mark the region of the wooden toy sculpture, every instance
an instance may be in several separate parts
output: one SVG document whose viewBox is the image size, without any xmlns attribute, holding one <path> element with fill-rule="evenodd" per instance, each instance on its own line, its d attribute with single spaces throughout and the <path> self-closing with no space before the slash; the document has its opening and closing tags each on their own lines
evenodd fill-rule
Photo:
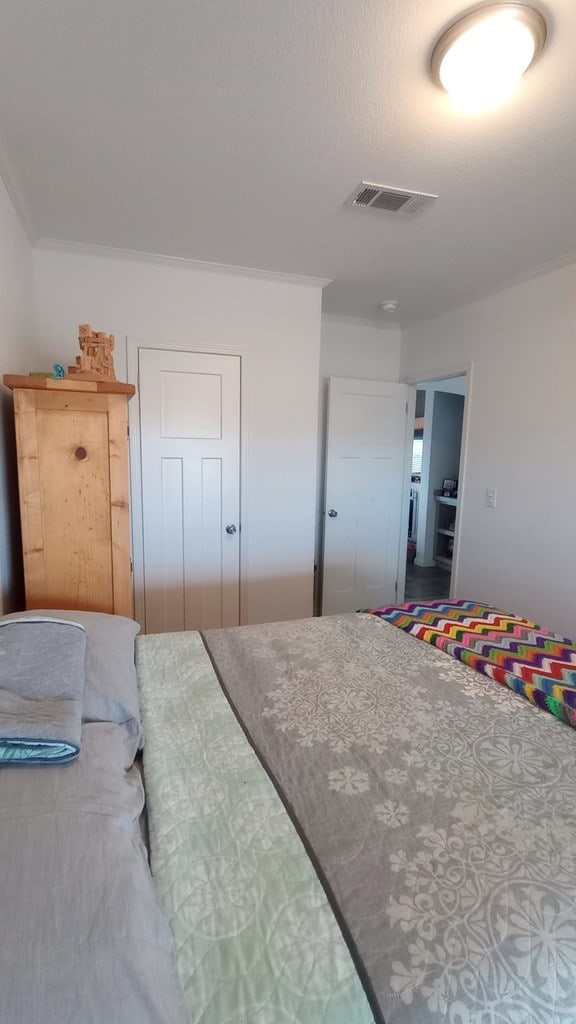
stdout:
<svg viewBox="0 0 576 1024">
<path fill-rule="evenodd" d="M 90 324 L 80 324 L 79 329 L 79 343 L 82 355 L 76 357 L 76 365 L 68 367 L 67 379 L 73 376 L 94 381 L 116 381 L 112 354 L 115 344 L 115 339 L 113 335 L 107 335 L 103 332 L 93 332 Z"/>
</svg>

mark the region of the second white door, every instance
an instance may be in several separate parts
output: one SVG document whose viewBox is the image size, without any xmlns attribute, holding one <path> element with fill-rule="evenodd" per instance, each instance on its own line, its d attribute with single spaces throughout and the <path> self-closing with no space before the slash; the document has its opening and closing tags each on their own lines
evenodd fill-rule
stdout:
<svg viewBox="0 0 576 1024">
<path fill-rule="evenodd" d="M 414 389 L 401 384 L 333 377 L 330 381 L 327 434 L 322 613 L 333 614 L 394 603 L 403 597 L 408 521 L 409 457 L 408 443 L 411 438 L 409 411 L 414 400 Z"/>
<path fill-rule="evenodd" d="M 240 357 L 234 356 L 145 348 L 139 349 L 139 386 L 141 453 L 145 626 L 147 632 L 218 628 L 239 624 L 240 452 Z"/>
</svg>

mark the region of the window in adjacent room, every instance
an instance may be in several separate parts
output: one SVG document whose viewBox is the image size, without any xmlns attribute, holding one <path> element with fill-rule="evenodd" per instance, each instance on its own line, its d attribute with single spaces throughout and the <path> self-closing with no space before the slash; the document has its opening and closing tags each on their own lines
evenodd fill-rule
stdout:
<svg viewBox="0 0 576 1024">
<path fill-rule="evenodd" d="M 416 474 L 420 475 L 422 471 L 422 463 L 423 441 L 423 437 L 414 437 L 413 441 L 412 456 L 412 466 L 411 471 L 412 475 Z"/>
</svg>

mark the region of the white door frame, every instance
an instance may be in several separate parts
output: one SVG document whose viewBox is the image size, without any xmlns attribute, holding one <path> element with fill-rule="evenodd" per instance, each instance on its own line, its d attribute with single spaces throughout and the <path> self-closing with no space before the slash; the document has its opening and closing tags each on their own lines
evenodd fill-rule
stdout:
<svg viewBox="0 0 576 1024">
<path fill-rule="evenodd" d="M 464 409 L 462 435 L 459 465 L 458 490 L 458 502 L 456 511 L 455 534 L 455 555 L 451 573 L 450 590 L 450 599 L 453 599 L 458 590 L 458 585 L 461 556 L 461 541 L 462 523 L 465 517 L 465 500 L 467 477 L 468 451 L 470 434 L 470 421 L 472 404 L 471 400 L 473 384 L 474 362 L 455 364 L 415 375 L 406 375 L 401 378 L 402 382 L 411 385 L 416 386 L 427 382 L 465 375 L 467 379 L 464 400 Z"/>
<path fill-rule="evenodd" d="M 229 346 L 220 346 L 200 344 L 194 345 L 181 342 L 126 336 L 127 382 L 135 385 L 137 393 L 128 404 L 131 498 L 132 545 L 134 616 L 144 632 L 146 628 L 145 615 L 143 518 L 140 419 L 138 367 L 139 367 L 139 349 L 155 349 L 223 355 L 240 356 L 240 515 L 239 562 L 240 570 L 239 603 L 239 623 L 243 623 L 243 610 L 246 606 L 244 565 L 247 561 L 247 544 L 241 528 L 244 517 L 247 494 L 246 482 L 249 478 L 247 471 L 247 447 L 244 442 L 247 435 L 247 413 L 248 373 L 251 354 L 244 348 Z"/>
<path fill-rule="evenodd" d="M 401 514 L 401 524 L 405 524 L 400 531 L 398 554 L 397 580 L 398 584 L 397 593 L 397 603 L 403 603 L 405 599 L 405 586 L 407 562 L 406 552 L 407 534 L 407 527 L 409 516 L 410 489 L 412 457 L 412 443 L 414 432 L 414 424 L 416 393 L 415 389 L 409 392 L 405 433 L 405 461 L 403 479 L 403 492 Z M 411 382 L 407 381 L 400 381 L 412 387 Z"/>
</svg>

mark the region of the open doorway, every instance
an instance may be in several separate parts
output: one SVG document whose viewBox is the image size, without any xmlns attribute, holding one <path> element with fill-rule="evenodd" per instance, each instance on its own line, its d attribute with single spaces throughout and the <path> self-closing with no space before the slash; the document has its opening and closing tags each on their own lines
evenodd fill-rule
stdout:
<svg viewBox="0 0 576 1024">
<path fill-rule="evenodd" d="M 449 598 L 451 594 L 452 570 L 456 553 L 459 484 L 467 375 L 463 374 L 454 377 L 431 380 L 417 384 L 408 534 L 405 601 Z"/>
</svg>

